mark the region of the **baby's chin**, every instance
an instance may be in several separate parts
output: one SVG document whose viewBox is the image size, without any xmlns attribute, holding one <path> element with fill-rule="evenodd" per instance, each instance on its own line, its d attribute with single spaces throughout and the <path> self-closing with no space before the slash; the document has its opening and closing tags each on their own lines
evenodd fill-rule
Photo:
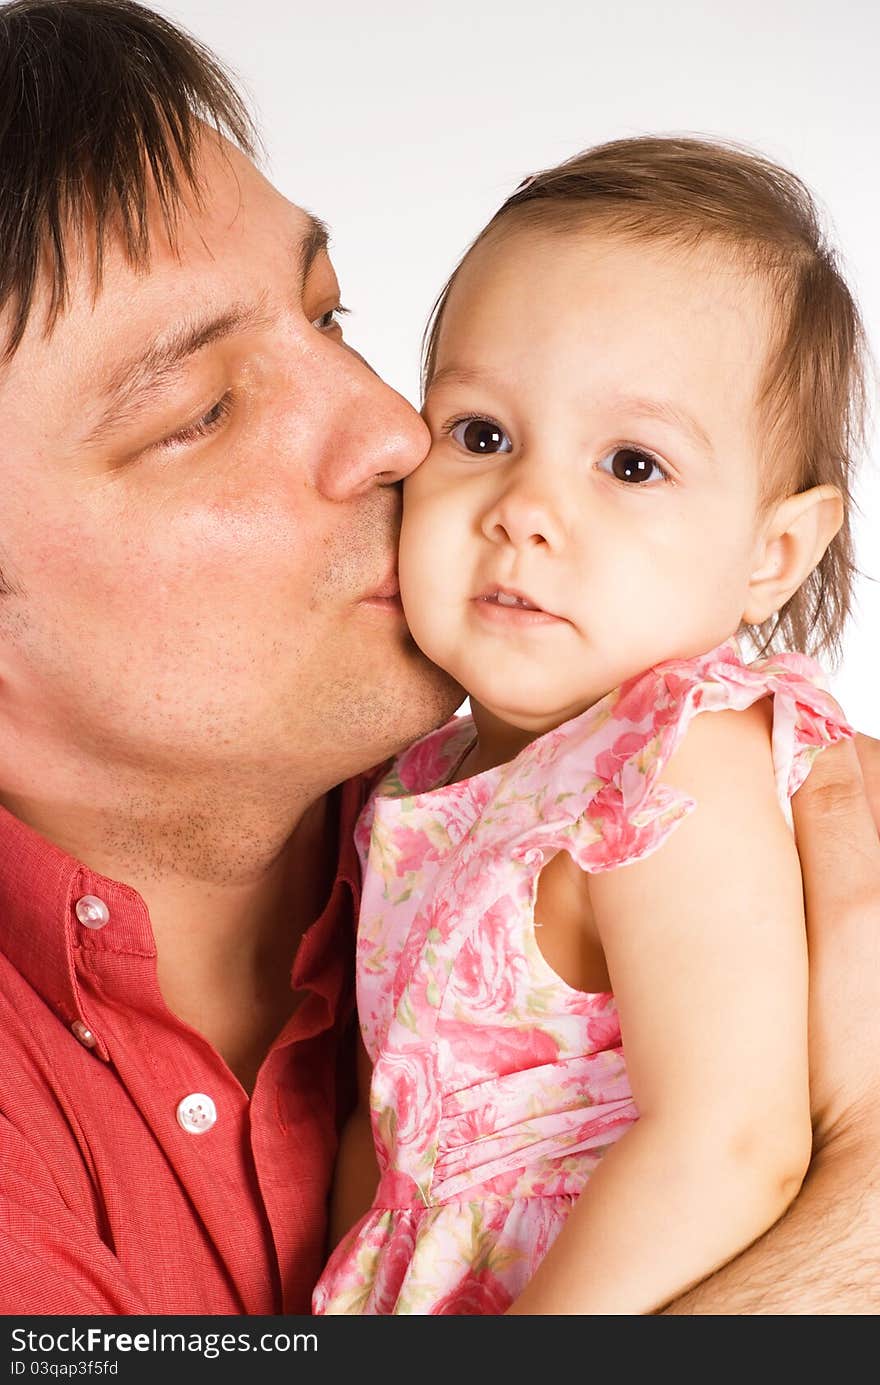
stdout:
<svg viewBox="0 0 880 1385">
<path fill-rule="evenodd" d="M 535 738 L 571 720 L 599 702 L 629 675 L 617 679 L 618 667 L 600 666 L 600 660 L 581 660 L 587 666 L 573 670 L 560 651 L 517 657 L 508 649 L 498 649 L 494 660 L 481 641 L 474 641 L 467 635 L 444 639 L 445 632 L 432 632 L 420 627 L 413 635 L 424 655 L 442 669 L 464 689 L 472 705 L 484 709 L 489 716 L 528 737 Z"/>
<path fill-rule="evenodd" d="M 523 690 L 509 689 L 504 690 L 483 686 L 469 693 L 472 705 L 476 704 L 493 718 L 516 730 L 533 737 L 542 735 L 573 719 L 599 703 L 612 689 L 603 686 L 581 692 L 566 690 L 555 696 L 546 692 L 528 697 Z"/>
</svg>

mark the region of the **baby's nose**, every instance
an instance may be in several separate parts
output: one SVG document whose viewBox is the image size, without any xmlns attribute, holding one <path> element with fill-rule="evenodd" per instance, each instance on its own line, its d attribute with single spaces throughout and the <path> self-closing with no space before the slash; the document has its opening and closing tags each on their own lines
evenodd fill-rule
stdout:
<svg viewBox="0 0 880 1385">
<path fill-rule="evenodd" d="M 528 493 L 519 487 L 511 487 L 486 513 L 483 523 L 483 533 L 494 542 L 507 542 L 517 548 L 545 546 L 555 549 L 561 546 L 563 535 L 563 525 L 556 507 L 549 498 Z"/>
</svg>

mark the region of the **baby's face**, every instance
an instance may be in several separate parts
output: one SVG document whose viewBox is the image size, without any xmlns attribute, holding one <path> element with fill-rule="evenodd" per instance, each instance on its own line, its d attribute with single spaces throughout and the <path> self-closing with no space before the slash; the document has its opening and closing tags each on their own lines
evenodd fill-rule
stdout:
<svg viewBox="0 0 880 1385">
<path fill-rule="evenodd" d="M 453 675 L 479 703 L 510 725 L 538 734 L 585 709 L 626 678 L 664 659 L 705 652 L 738 630 L 760 546 L 760 442 L 755 401 L 767 355 L 771 318 L 762 292 L 718 251 L 686 252 L 611 236 L 520 230 L 496 244 L 484 243 L 464 265 L 446 306 L 434 378 L 423 411 L 435 441 L 426 461 L 406 482 L 401 553 L 401 587 L 408 623 L 421 650 Z"/>
</svg>

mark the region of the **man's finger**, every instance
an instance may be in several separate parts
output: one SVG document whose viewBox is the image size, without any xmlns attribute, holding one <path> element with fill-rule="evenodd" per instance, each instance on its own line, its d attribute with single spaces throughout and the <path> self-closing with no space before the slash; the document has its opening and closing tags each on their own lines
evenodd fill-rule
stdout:
<svg viewBox="0 0 880 1385">
<path fill-rule="evenodd" d="M 870 806 L 878 832 L 880 832 L 880 740 L 861 734 L 856 734 L 855 741 Z"/>
<path fill-rule="evenodd" d="M 820 1144 L 858 1126 L 861 1113 L 878 1099 L 878 1016 L 880 1012 L 880 842 L 865 792 L 857 749 L 850 740 L 824 750 L 792 802 L 804 886 L 810 967 L 810 1076 L 815 1138 Z"/>
<path fill-rule="evenodd" d="M 868 801 L 856 749 L 851 741 L 843 741 L 823 751 L 817 758 L 804 784 L 792 800 L 797 845 L 801 860 L 808 917 L 824 918 L 841 899 L 851 903 L 861 898 L 876 900 L 880 887 L 880 845 L 874 820 Z"/>
</svg>

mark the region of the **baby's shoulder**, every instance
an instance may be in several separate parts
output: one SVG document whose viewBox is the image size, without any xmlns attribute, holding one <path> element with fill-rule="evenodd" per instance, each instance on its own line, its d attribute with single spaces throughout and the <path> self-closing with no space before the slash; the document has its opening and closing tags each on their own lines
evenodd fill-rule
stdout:
<svg viewBox="0 0 880 1385">
<path fill-rule="evenodd" d="M 722 708 L 689 720 L 663 768 L 662 779 L 670 788 L 680 789 L 702 802 L 709 795 L 723 799 L 734 791 L 737 783 L 755 790 L 760 785 L 776 786 L 772 745 L 774 710 L 770 699 L 764 698 L 747 706 Z"/>
</svg>

